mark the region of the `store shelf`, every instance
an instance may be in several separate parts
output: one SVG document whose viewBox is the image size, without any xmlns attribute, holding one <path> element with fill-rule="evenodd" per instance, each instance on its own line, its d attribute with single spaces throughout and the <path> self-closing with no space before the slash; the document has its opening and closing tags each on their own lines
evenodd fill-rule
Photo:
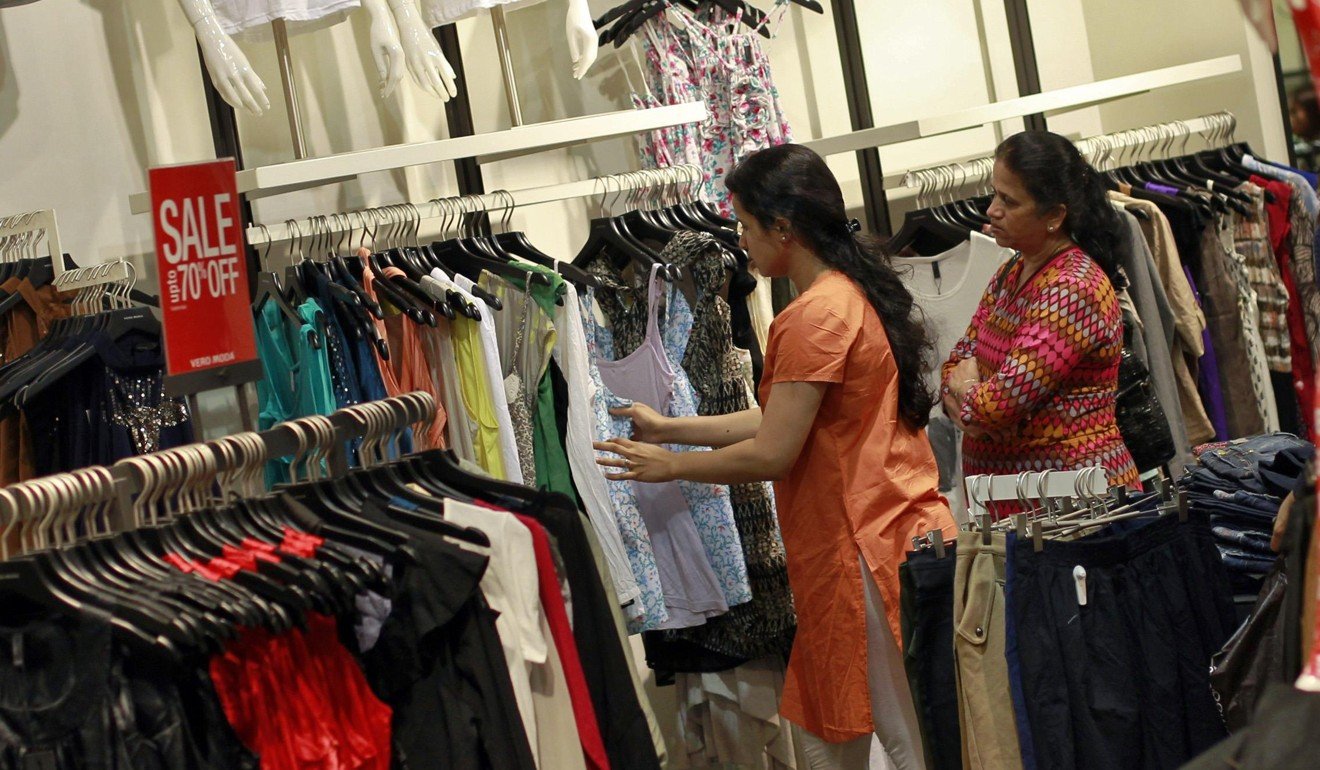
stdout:
<svg viewBox="0 0 1320 770">
<path fill-rule="evenodd" d="M 360 174 L 378 172 L 467 158 L 476 158 L 488 162 L 589 142 L 636 134 L 662 128 L 707 120 L 708 112 L 703 101 L 682 104 L 641 110 L 629 110 L 586 117 L 520 126 L 499 132 L 403 145 L 398 145 L 288 162 L 239 171 L 237 175 L 237 189 L 251 200 L 306 189 L 353 178 Z M 139 193 L 129 197 L 132 213 L 147 213 L 150 208 L 150 193 Z"/>
<path fill-rule="evenodd" d="M 1039 113 L 1047 114 L 1079 109 L 1159 89 L 1240 72 L 1242 68 L 1241 56 L 1233 55 L 1144 72 L 997 102 L 949 114 L 862 130 L 808 142 L 807 146 L 823 156 L 842 154 L 945 134 Z"/>
</svg>

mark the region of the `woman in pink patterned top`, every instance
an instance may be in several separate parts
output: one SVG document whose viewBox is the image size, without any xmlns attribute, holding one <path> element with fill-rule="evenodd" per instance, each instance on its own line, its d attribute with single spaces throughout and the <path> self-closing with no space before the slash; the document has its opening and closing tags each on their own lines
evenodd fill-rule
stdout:
<svg viewBox="0 0 1320 770">
<path fill-rule="evenodd" d="M 986 291 L 968 329 L 942 368 L 944 410 L 964 430 L 964 469 L 967 474 L 1007 474 L 1046 469 L 1068 470 L 1099 465 L 1107 469 L 1110 486 L 1136 485 L 1139 475 L 1114 418 L 1123 328 L 1117 293 L 1127 282 L 1117 267 L 1121 220 L 1107 201 L 1102 181 L 1067 138 L 1048 132 L 1032 131 L 1011 136 L 998 147 L 992 179 L 995 195 L 986 215 L 992 220 L 986 231 L 1001 245 L 1019 252 L 1000 269 Z"/>
</svg>

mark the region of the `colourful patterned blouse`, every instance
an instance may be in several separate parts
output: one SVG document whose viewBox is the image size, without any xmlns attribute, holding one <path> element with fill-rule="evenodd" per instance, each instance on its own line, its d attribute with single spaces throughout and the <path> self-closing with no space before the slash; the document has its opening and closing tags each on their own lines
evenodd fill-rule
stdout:
<svg viewBox="0 0 1320 770">
<path fill-rule="evenodd" d="M 988 431 L 986 437 L 965 436 L 963 445 L 965 474 L 1014 474 L 1029 470 L 1068 470 L 1100 464 L 1107 468 L 1110 486 L 1136 484 L 1139 474 L 1115 422 L 1115 400 L 1123 337 L 1121 312 L 1116 291 L 1100 266 L 1076 246 L 1057 255 L 1019 288 L 1023 262 L 1020 255 L 1006 262 L 989 285 L 967 331 L 942 369 L 946 387 L 953 368 L 963 359 L 976 356 L 982 381 L 968 391 L 960 414 L 965 422 Z"/>
</svg>

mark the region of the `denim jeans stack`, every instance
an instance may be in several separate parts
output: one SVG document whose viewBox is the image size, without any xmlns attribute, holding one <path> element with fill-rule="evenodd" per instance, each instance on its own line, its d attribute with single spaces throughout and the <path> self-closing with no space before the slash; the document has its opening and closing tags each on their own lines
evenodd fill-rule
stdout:
<svg viewBox="0 0 1320 770">
<path fill-rule="evenodd" d="M 1185 484 L 1191 505 L 1209 515 L 1215 541 L 1236 592 L 1255 594 L 1261 580 L 1273 564 L 1276 556 L 1270 547 L 1272 529 L 1282 500 L 1291 490 L 1304 465 L 1316 451 L 1313 445 L 1291 434 L 1273 432 L 1202 452 L 1197 464 L 1188 468 Z"/>
</svg>

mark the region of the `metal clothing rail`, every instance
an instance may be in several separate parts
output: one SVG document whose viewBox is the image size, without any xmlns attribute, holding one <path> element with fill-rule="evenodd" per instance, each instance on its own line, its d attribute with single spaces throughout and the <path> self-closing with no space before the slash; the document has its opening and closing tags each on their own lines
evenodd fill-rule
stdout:
<svg viewBox="0 0 1320 770">
<path fill-rule="evenodd" d="M 1241 56 L 1231 55 L 1005 100 L 952 113 L 857 131 L 807 142 L 807 146 L 823 156 L 835 155 L 941 135 L 1029 115 L 1054 113 L 1078 109 L 1160 89 L 1240 72 L 1242 68 Z"/>
<path fill-rule="evenodd" d="M 419 204 L 403 204 L 415 210 L 417 222 L 439 219 L 454 219 L 455 211 L 446 204 L 460 205 L 462 212 L 513 210 L 522 207 L 599 195 L 608 198 L 618 194 L 655 187 L 679 185 L 696 186 L 703 177 L 699 166 L 681 165 L 605 176 L 585 180 L 511 191 L 499 190 L 479 195 L 437 199 Z M 251 226 L 246 231 L 247 242 L 254 247 L 293 240 L 314 233 L 326 224 L 326 215 L 276 224 Z M 328 216 L 353 225 L 352 219 L 399 207 L 384 206 L 379 208 Z"/>
<path fill-rule="evenodd" d="M 183 446 L 123 459 L 111 467 L 95 466 L 0 487 L 0 561 L 9 558 L 7 550 L 17 531 L 19 544 L 49 548 L 79 515 L 101 513 L 110 508 L 105 519 L 110 531 L 124 531 L 144 524 L 142 511 L 162 507 L 177 514 L 191 509 L 183 505 L 171 505 L 172 499 L 186 497 L 202 505 L 213 497 L 217 480 L 260 476 L 268 459 L 291 456 L 312 466 L 324 462 L 331 476 L 346 474 L 348 466 L 343 447 L 353 438 L 378 439 L 436 416 L 436 401 L 426 392 L 414 392 L 341 409 L 326 417 L 301 418 L 282 423 L 260 433 L 239 433 L 209 442 Z M 85 523 L 80 536 L 94 531 Z"/>
<path fill-rule="evenodd" d="M 610 138 L 633 135 L 663 128 L 700 122 L 709 118 L 705 102 L 688 103 L 645 109 L 626 110 L 591 116 L 518 126 L 503 131 L 424 142 L 383 147 L 293 161 L 243 170 L 237 173 L 237 191 L 249 200 L 316 187 L 353 178 L 360 174 L 392 170 L 466 158 L 487 162 Z M 130 196 L 130 208 L 135 215 L 150 212 L 150 193 L 138 193 Z"/>
<path fill-rule="evenodd" d="M 1230 112 L 1224 111 L 1185 121 L 1173 121 L 1074 140 L 1080 152 L 1099 168 L 1108 169 L 1130 155 L 1130 159 L 1153 159 L 1156 153 L 1166 156 L 1177 147 L 1178 154 L 1185 154 L 1186 145 L 1193 135 L 1202 135 L 1211 147 L 1220 147 L 1232 142 L 1237 118 Z M 956 199 L 957 192 L 969 186 L 987 185 L 993 166 L 993 156 L 979 156 L 905 172 L 900 181 L 903 186 L 919 188 L 917 206 L 926 206 L 928 193 L 939 199 Z"/>
<path fill-rule="evenodd" d="M 35 248 L 43 236 L 57 277 L 64 271 L 63 254 L 58 228 L 56 213 L 52 208 L 8 216 L 0 217 L 0 249 L 9 241 L 26 237 L 32 239 L 23 246 Z"/>
<path fill-rule="evenodd" d="M 964 481 L 971 518 L 975 521 L 981 515 L 987 513 L 987 502 L 1001 502 L 1006 501 L 1029 502 L 1047 499 L 1100 497 L 1109 493 L 1107 475 L 1103 468 L 1087 468 L 1082 470 L 1027 472 L 1016 475 L 974 475 L 966 477 Z"/>
</svg>

